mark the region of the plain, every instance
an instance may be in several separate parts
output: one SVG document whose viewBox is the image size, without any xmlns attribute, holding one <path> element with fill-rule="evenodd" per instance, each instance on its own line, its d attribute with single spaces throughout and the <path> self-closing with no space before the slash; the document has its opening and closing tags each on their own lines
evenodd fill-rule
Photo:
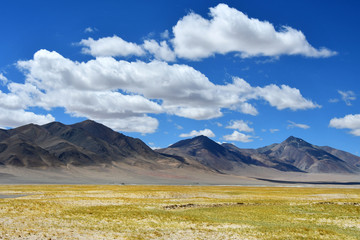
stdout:
<svg viewBox="0 0 360 240">
<path fill-rule="evenodd" d="M 0 239 L 7 239 L 360 239 L 360 189 L 350 188 L 325 188 L 279 187 L 208 186 L 122 185 L 0 185 Z"/>
</svg>

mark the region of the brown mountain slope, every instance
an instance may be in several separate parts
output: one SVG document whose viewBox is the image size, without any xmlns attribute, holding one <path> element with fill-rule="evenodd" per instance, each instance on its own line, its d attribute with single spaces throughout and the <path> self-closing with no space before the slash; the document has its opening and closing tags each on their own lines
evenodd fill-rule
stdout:
<svg viewBox="0 0 360 240">
<path fill-rule="evenodd" d="M 235 174 L 246 171 L 250 165 L 252 171 L 268 169 L 289 172 L 327 173 L 360 173 L 360 158 L 349 153 L 328 147 L 320 147 L 310 144 L 299 138 L 291 137 L 279 144 L 274 144 L 258 149 L 241 149 L 231 144 L 219 144 L 206 137 L 202 136 L 180 141 L 167 148 L 154 151 L 139 139 L 128 137 L 94 121 L 88 120 L 68 126 L 58 122 L 53 122 L 42 126 L 31 124 L 9 130 L 0 130 L 0 165 L 33 168 L 61 167 L 66 169 L 70 164 L 78 167 L 87 166 L 111 166 L 120 167 L 126 165 L 126 169 L 136 168 L 145 170 L 155 174 L 157 170 L 178 168 L 203 170 L 210 173 L 217 172 Z"/>
<path fill-rule="evenodd" d="M 360 157 L 349 153 L 344 151 L 329 147 L 330 146 L 322 146 L 318 148 L 320 148 L 325 151 L 341 159 L 352 166 L 356 168 L 360 168 Z"/>
<path fill-rule="evenodd" d="M 297 138 L 291 136 L 283 142 L 279 144 L 272 145 L 268 147 L 257 149 L 257 152 L 266 155 L 270 161 L 276 161 L 292 165 L 301 170 L 306 172 L 319 173 L 352 173 L 357 171 L 353 167 L 341 159 L 327 152 L 316 146 L 312 145 L 301 139 Z"/>
<path fill-rule="evenodd" d="M 262 164 L 238 152 L 233 152 L 217 143 L 207 137 L 203 136 L 199 136 L 193 138 L 180 141 L 172 145 L 167 148 L 156 150 L 162 153 L 164 153 L 181 156 L 187 158 L 191 158 L 203 165 L 204 165 L 218 171 L 230 171 L 236 168 L 240 167 L 244 167 L 249 164 L 260 165 Z"/>
<path fill-rule="evenodd" d="M 232 144 L 226 143 L 225 143 L 221 145 L 223 146 L 231 151 L 236 152 L 248 157 L 248 158 L 252 159 L 252 162 L 256 162 L 258 163 L 254 165 L 260 166 L 277 169 L 277 170 L 289 172 L 302 172 L 304 171 L 296 167 L 291 164 L 282 162 L 283 161 L 278 161 L 277 159 L 273 159 L 269 158 L 266 154 L 260 152 L 255 149 L 241 149 Z"/>
<path fill-rule="evenodd" d="M 0 133 L 0 164 L 7 165 L 27 167 L 59 167 L 69 165 L 86 166 L 103 164 L 110 165 L 119 163 L 124 164 L 143 167 L 151 169 L 157 169 L 179 167 L 187 164 L 181 159 L 163 155 L 154 151 L 140 140 L 132 138 L 116 132 L 105 126 L 92 121 L 86 121 L 72 125 L 67 125 L 57 122 L 50 123 L 42 126 L 31 124 L 9 130 L 2 130 Z"/>
</svg>

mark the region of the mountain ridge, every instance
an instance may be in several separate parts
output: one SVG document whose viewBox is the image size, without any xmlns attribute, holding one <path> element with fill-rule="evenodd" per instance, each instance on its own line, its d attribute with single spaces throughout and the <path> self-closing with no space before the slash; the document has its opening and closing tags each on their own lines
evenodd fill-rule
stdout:
<svg viewBox="0 0 360 240">
<path fill-rule="evenodd" d="M 13 129 L 2 131 L 0 155 L 0 163 L 4 165 L 8 165 L 28 167 L 65 167 L 69 164 L 79 166 L 86 166 L 103 164 L 110 165 L 114 163 L 126 163 L 130 165 L 144 165 L 156 168 L 168 167 L 160 162 L 166 162 L 170 165 L 182 165 L 180 161 L 171 157 L 162 155 L 154 151 L 139 139 L 132 138 L 116 132 L 105 126 L 93 121 L 88 120 L 77 124 L 67 125 L 57 122 L 49 123 L 41 126 L 33 124 L 26 125 Z"/>
<path fill-rule="evenodd" d="M 123 164 L 127 166 L 153 170 L 186 168 L 226 174 L 239 174 L 239 169 L 246 169 L 250 167 L 257 169 L 271 169 L 284 172 L 313 173 L 338 173 L 355 174 L 360 172 L 360 158 L 344 151 L 329 147 L 321 147 L 308 143 L 302 139 L 291 136 L 280 143 L 276 143 L 256 149 L 241 149 L 230 143 L 219 144 L 205 136 L 197 136 L 193 138 L 179 141 L 166 148 L 154 150 L 145 144 L 141 139 L 129 137 L 121 133 L 114 131 L 106 126 L 91 120 L 68 125 L 58 122 L 53 122 L 43 125 L 29 124 L 8 130 L 0 130 L 0 165 L 30 168 L 65 168 L 69 166 L 116 166 Z"/>
</svg>

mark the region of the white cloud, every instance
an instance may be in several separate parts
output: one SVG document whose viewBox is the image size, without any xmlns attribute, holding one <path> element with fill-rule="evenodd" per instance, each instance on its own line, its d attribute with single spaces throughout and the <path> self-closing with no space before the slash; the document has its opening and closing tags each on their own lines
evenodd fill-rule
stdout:
<svg viewBox="0 0 360 240">
<path fill-rule="evenodd" d="M 86 28 L 85 28 L 84 32 L 87 33 L 92 33 L 96 31 L 98 31 L 97 28 L 92 27 L 88 27 Z"/>
<path fill-rule="evenodd" d="M 170 31 L 166 30 L 160 34 L 161 38 L 166 39 L 170 38 L 169 37 L 169 32 Z"/>
<path fill-rule="evenodd" d="M 8 80 L 1 72 L 0 74 L 0 83 L 5 84 L 9 81 Z"/>
<path fill-rule="evenodd" d="M 243 79 L 234 77 L 233 82 L 222 85 L 213 84 L 204 74 L 187 65 L 171 64 L 155 60 L 147 63 L 141 61 L 131 62 L 115 59 L 111 57 L 98 57 L 87 62 L 78 62 L 65 58 L 56 52 L 50 52 L 46 50 L 38 50 L 32 60 L 18 62 L 18 66 L 26 76 L 25 84 L 12 83 L 8 85 L 10 93 L 0 93 L 0 99 L 4 99 L 0 105 L 7 108 L 41 107 L 48 110 L 55 107 L 64 107 L 67 113 L 96 120 L 102 123 L 109 122 L 114 129 L 122 129 L 122 131 L 140 131 L 144 133 L 154 132 L 159 122 L 146 114 L 166 113 L 198 120 L 212 119 L 223 115 L 222 110 L 227 109 L 236 110 L 248 114 L 257 115 L 257 110 L 246 101 L 264 99 L 279 109 L 289 108 L 294 110 L 312 108 L 317 105 L 302 97 L 299 90 L 284 85 L 280 88 L 275 85 L 260 87 L 253 87 Z M 127 120 L 118 122 L 118 119 L 131 119 L 138 118 L 139 122 L 144 123 L 143 128 Z M 281 101 L 276 101 L 276 95 L 281 96 Z M 149 119 L 149 124 L 144 121 Z"/>
<path fill-rule="evenodd" d="M 302 32 L 287 26 L 283 26 L 277 31 L 271 23 L 253 18 L 250 18 L 242 12 L 230 7 L 225 4 L 220 4 L 215 7 L 210 9 L 210 14 L 211 19 L 208 20 L 197 14 L 192 12 L 181 19 L 177 23 L 173 28 L 174 38 L 172 40 L 175 52 L 178 57 L 196 60 L 211 56 L 217 53 L 224 54 L 231 52 L 235 52 L 240 53 L 242 57 L 263 56 L 296 55 L 301 55 L 309 57 L 328 57 L 336 54 L 336 52 L 323 48 L 317 49 L 311 46 Z"/>
<path fill-rule="evenodd" d="M 339 99 L 335 98 L 331 98 L 333 99 L 329 99 L 330 104 L 331 103 L 335 103 L 339 102 Z"/>
<path fill-rule="evenodd" d="M 247 123 L 242 120 L 233 120 L 231 121 L 230 122 L 230 126 L 229 124 L 226 128 L 232 129 L 236 129 L 243 132 L 253 132 L 254 130 L 254 129 L 249 127 L 248 123 Z"/>
<path fill-rule="evenodd" d="M 162 60 L 169 62 L 175 61 L 176 57 L 174 52 L 170 49 L 166 41 L 161 41 L 160 44 L 156 41 L 154 40 L 145 40 L 143 46 L 143 48 L 153 55 L 154 55 L 155 59 Z"/>
<path fill-rule="evenodd" d="M 330 120 L 329 126 L 334 128 L 341 129 L 348 129 L 352 130 L 350 132 L 351 134 L 356 136 L 360 136 L 360 114 L 349 114 L 342 118 L 334 118 Z"/>
<path fill-rule="evenodd" d="M 242 102 L 244 103 L 239 104 L 238 109 L 239 107 L 240 112 L 254 116 L 258 115 L 258 112 L 256 108 L 252 105 L 246 102 Z"/>
<path fill-rule="evenodd" d="M 119 37 L 114 35 L 113 37 L 109 37 L 101 38 L 97 40 L 90 38 L 81 40 L 79 44 L 84 47 L 82 49 L 82 53 L 89 54 L 96 57 L 110 56 L 115 57 L 119 56 L 123 57 L 130 56 L 141 56 L 145 54 L 145 53 L 141 46 L 134 43 L 128 42 Z"/>
<path fill-rule="evenodd" d="M 56 120 L 55 119 L 51 114 L 44 115 L 38 114 L 20 109 L 4 109 L 0 107 L 1 114 L 0 115 L 0 128 L 9 128 L 18 127 L 27 124 L 32 123 L 42 125 Z"/>
<path fill-rule="evenodd" d="M 302 124 L 296 123 L 292 121 L 288 121 L 289 123 L 290 124 L 286 127 L 289 129 L 290 128 L 298 128 L 307 129 L 311 127 L 305 124 Z"/>
<path fill-rule="evenodd" d="M 263 88 L 257 87 L 257 93 L 263 98 L 269 102 L 271 106 L 275 107 L 279 110 L 282 110 L 288 108 L 292 110 L 309 109 L 322 107 L 316 104 L 309 100 L 304 98 L 303 97 L 298 89 L 290 87 L 286 85 L 281 85 L 281 87 L 276 85 L 272 84 Z"/>
<path fill-rule="evenodd" d="M 143 134 L 150 133 L 154 133 L 158 127 L 159 123 L 157 119 L 145 115 L 141 116 L 127 116 L 119 118 L 111 118 L 107 119 L 101 118 L 94 118 L 92 119 L 103 124 L 117 131 L 132 132 L 138 132 Z"/>
<path fill-rule="evenodd" d="M 231 135 L 227 135 L 223 136 L 224 139 L 228 141 L 238 141 L 246 143 L 248 142 L 252 142 L 254 140 L 250 139 L 252 138 L 252 136 L 241 133 L 237 131 L 234 131 Z"/>
<path fill-rule="evenodd" d="M 193 137 L 202 135 L 205 136 L 210 137 L 208 138 L 215 137 L 215 134 L 209 129 L 205 129 L 203 130 L 198 131 L 194 130 L 189 133 L 186 133 L 180 134 L 180 137 Z"/>
<path fill-rule="evenodd" d="M 352 105 L 351 102 L 352 101 L 356 100 L 356 96 L 354 92 L 352 91 L 343 91 L 339 90 L 338 92 L 341 96 L 343 101 L 344 101 L 347 106 L 351 106 Z"/>
</svg>

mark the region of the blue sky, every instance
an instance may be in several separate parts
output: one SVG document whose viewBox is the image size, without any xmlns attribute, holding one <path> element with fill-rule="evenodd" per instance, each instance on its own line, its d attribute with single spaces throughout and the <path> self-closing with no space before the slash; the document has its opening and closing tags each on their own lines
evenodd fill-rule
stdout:
<svg viewBox="0 0 360 240">
<path fill-rule="evenodd" d="M 358 58 L 360 51 L 359 15 L 360 5 L 357 1 L 349 1 L 345 4 L 338 1 L 237 1 L 18 1 L 2 1 L 1 6 L 0 25 L 1 29 L 0 46 L 0 128 L 11 128 L 29 123 L 44 124 L 54 120 L 69 124 L 88 119 L 93 119 L 127 135 L 140 138 L 152 147 L 165 147 L 179 140 L 203 134 L 218 142 L 230 142 L 242 148 L 255 148 L 282 141 L 292 134 L 316 145 L 327 145 L 359 155 L 360 136 L 359 85 L 360 68 Z"/>
</svg>

